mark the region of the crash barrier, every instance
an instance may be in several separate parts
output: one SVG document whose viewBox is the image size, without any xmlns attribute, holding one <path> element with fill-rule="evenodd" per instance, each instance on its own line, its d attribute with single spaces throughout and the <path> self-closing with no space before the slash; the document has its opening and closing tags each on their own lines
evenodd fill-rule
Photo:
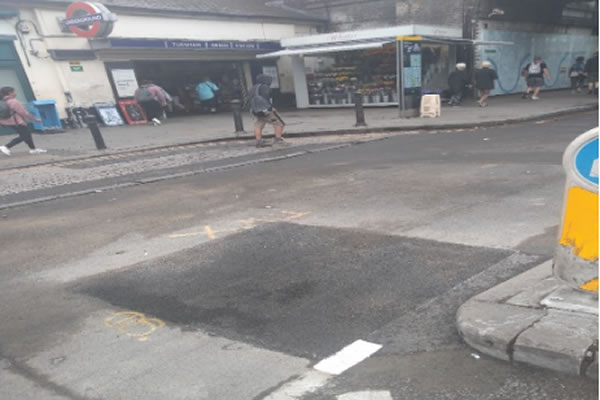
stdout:
<svg viewBox="0 0 600 400">
<path fill-rule="evenodd" d="M 420 112 L 420 117 L 437 117 L 441 116 L 441 104 L 440 95 L 436 94 L 429 94 L 427 95 L 423 95 L 421 99 Z"/>
<path fill-rule="evenodd" d="M 599 129 L 595 128 L 576 138 L 567 148 L 563 157 L 563 166 L 566 172 L 566 183 L 564 196 L 562 220 L 560 225 L 558 242 L 555 252 L 553 270 L 556 277 L 568 285 L 584 291 L 598 293 L 598 163 Z"/>
</svg>

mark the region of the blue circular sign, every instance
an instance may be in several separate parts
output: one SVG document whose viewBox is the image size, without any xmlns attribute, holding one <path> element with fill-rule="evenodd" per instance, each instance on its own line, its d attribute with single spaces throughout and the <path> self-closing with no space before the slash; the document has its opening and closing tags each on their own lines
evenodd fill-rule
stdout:
<svg viewBox="0 0 600 400">
<path fill-rule="evenodd" d="M 576 153 L 574 158 L 575 164 L 575 169 L 580 177 L 589 182 L 595 185 L 599 185 L 599 178 L 598 174 L 599 170 L 598 160 L 599 156 L 599 140 L 596 136 L 596 138 L 582 146 Z"/>
</svg>

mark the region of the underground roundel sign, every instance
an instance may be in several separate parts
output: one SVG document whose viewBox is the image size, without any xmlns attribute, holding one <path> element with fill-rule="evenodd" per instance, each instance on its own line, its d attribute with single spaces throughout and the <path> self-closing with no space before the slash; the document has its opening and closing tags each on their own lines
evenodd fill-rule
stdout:
<svg viewBox="0 0 600 400">
<path fill-rule="evenodd" d="M 90 38 L 98 38 L 107 37 L 111 33 L 117 17 L 109 11 L 104 5 L 94 2 L 74 2 L 67 8 L 66 17 L 62 22 L 73 32 L 79 36 Z"/>
</svg>

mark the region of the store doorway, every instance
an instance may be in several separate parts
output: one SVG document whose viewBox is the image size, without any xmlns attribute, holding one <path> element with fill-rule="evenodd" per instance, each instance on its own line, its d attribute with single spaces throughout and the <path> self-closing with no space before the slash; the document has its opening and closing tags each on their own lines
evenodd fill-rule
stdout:
<svg viewBox="0 0 600 400">
<path fill-rule="evenodd" d="M 232 101 L 237 100 L 243 101 L 246 97 L 247 89 L 244 76 L 242 62 L 204 61 L 134 61 L 133 65 L 138 82 L 149 80 L 165 89 L 171 96 L 175 105 L 170 112 L 174 115 L 196 115 L 210 112 L 210 107 L 199 99 L 196 88 L 206 77 L 220 88 L 216 93 L 217 97 L 217 112 L 225 112 L 231 110 Z"/>
</svg>

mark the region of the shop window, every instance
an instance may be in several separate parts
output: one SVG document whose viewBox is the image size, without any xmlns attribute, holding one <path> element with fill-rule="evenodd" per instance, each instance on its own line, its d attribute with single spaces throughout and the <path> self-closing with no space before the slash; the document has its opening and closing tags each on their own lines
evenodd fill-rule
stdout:
<svg viewBox="0 0 600 400">
<path fill-rule="evenodd" d="M 387 45 L 381 48 L 356 51 L 351 51 L 315 56 L 305 56 L 306 73 L 309 95 L 309 103 L 316 106 L 321 105 L 337 105 L 352 104 L 352 93 L 358 91 L 364 94 L 363 101 L 367 104 L 381 104 L 397 102 L 396 83 L 396 50 L 395 45 Z"/>
</svg>

